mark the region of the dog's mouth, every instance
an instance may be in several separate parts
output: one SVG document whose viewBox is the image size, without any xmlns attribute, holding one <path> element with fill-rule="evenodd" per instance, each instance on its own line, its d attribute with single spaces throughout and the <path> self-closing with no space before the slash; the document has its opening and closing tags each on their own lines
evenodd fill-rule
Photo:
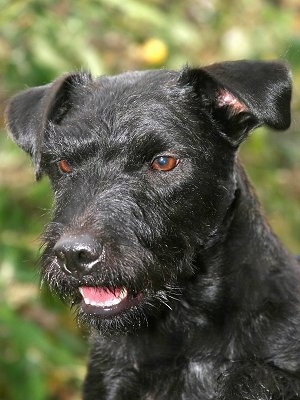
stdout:
<svg viewBox="0 0 300 400">
<path fill-rule="evenodd" d="M 83 286 L 79 288 L 79 290 L 82 296 L 82 304 L 81 302 L 82 311 L 89 314 L 94 314 L 98 315 L 102 317 L 111 317 L 120 314 L 128 309 L 138 305 L 142 300 L 143 296 L 142 293 L 136 294 L 132 294 L 128 292 L 126 288 L 122 287 L 122 288 L 94 287 Z"/>
</svg>

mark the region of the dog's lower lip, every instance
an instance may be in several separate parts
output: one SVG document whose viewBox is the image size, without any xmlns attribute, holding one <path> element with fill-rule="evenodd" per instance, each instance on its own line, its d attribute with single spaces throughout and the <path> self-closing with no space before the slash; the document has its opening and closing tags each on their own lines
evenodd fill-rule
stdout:
<svg viewBox="0 0 300 400">
<path fill-rule="evenodd" d="M 142 294 L 134 295 L 129 294 L 125 287 L 113 289 L 105 287 L 86 287 L 80 287 L 79 290 L 82 296 L 83 300 L 81 304 L 82 311 L 89 314 L 94 314 L 98 315 L 102 317 L 111 317 L 119 314 L 123 312 L 132 307 L 136 306 L 142 299 Z"/>
</svg>

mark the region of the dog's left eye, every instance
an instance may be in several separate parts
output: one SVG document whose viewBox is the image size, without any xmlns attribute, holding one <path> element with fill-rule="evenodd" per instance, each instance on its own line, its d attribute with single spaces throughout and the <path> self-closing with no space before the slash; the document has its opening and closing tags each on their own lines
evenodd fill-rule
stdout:
<svg viewBox="0 0 300 400">
<path fill-rule="evenodd" d="M 63 160 L 58 161 L 58 167 L 61 172 L 67 174 L 65 173 L 70 173 L 72 172 L 72 168 L 68 162 L 66 160 L 62 159 Z"/>
<path fill-rule="evenodd" d="M 170 171 L 175 168 L 178 164 L 179 163 L 179 159 L 173 156 L 160 156 L 156 158 L 155 158 L 151 165 L 151 168 L 154 170 L 161 171 L 165 172 Z"/>
</svg>

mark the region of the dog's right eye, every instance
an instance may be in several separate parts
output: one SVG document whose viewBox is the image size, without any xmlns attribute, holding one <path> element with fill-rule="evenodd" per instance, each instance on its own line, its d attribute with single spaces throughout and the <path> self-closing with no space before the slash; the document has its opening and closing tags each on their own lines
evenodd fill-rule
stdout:
<svg viewBox="0 0 300 400">
<path fill-rule="evenodd" d="M 68 162 L 66 160 L 62 159 L 63 160 L 58 161 L 58 167 L 61 172 L 65 174 L 71 173 L 72 172 L 72 168 Z"/>
<path fill-rule="evenodd" d="M 151 167 L 153 170 L 166 172 L 170 171 L 175 168 L 178 164 L 179 163 L 179 159 L 175 157 L 171 156 L 160 156 L 156 158 L 155 158 L 151 165 Z"/>
</svg>

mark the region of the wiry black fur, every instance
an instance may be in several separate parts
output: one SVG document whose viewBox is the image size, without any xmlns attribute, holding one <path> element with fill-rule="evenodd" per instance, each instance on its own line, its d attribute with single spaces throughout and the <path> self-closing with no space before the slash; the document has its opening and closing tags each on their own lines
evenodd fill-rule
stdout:
<svg viewBox="0 0 300 400">
<path fill-rule="evenodd" d="M 42 277 L 60 297 L 77 306 L 79 318 L 91 328 L 91 350 L 88 372 L 84 387 L 84 399 L 204 400 L 213 399 L 284 400 L 300 398 L 300 272 L 298 263 L 281 245 L 264 219 L 257 200 L 237 158 L 237 148 L 253 128 L 265 124 L 275 129 L 287 129 L 290 123 L 291 80 L 287 67 L 279 62 L 238 61 L 215 64 L 208 67 L 177 72 L 164 70 L 126 73 L 112 77 L 92 78 L 89 74 L 81 73 L 66 75 L 49 85 L 27 90 L 11 100 L 6 114 L 9 131 L 16 142 L 33 157 L 37 175 L 48 174 L 55 194 L 55 213 L 44 234 L 44 251 L 42 259 Z M 125 287 L 134 303 L 120 312 L 107 317 L 84 311 L 79 286 L 107 287 L 114 291 Z M 93 265 L 83 251 L 73 264 L 61 259 L 56 247 L 63 239 L 77 249 L 86 246 L 97 254 L 97 260 Z M 171 156 L 179 162 L 172 170 L 165 172 L 153 169 L 153 160 L 159 156 Z M 62 159 L 67 160 L 72 169 L 71 173 L 62 173 L 56 164 Z"/>
</svg>

